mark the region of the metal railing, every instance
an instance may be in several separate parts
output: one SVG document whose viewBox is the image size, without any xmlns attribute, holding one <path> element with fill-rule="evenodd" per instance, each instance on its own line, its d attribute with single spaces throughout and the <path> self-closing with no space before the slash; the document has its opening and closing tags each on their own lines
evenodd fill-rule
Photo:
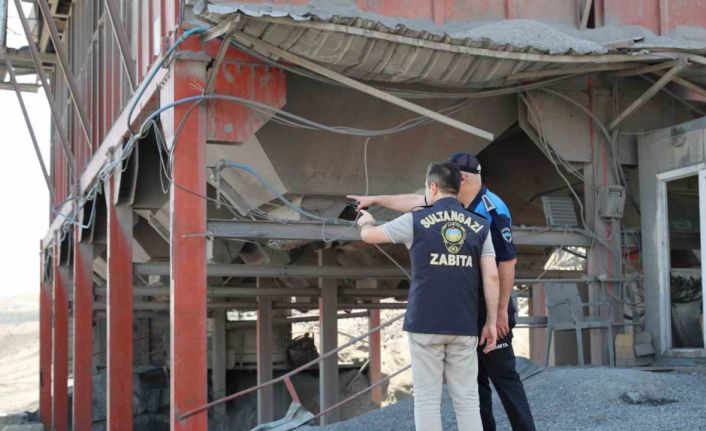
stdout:
<svg viewBox="0 0 706 431">
<path fill-rule="evenodd" d="M 283 381 L 288 392 L 293 401 L 301 404 L 299 396 L 291 380 L 293 376 L 317 364 L 362 341 L 374 333 L 378 332 L 403 318 L 406 313 L 401 314 L 385 322 L 363 334 L 352 339 L 348 342 L 289 372 L 281 376 L 252 387 L 210 402 L 199 407 L 185 412 L 177 417 L 180 421 L 189 417 L 217 406 L 279 383 Z M 307 423 L 329 413 L 364 394 L 371 391 L 411 368 L 411 364 L 370 385 L 364 389 L 331 406 L 322 410 L 307 421 Z"/>
</svg>

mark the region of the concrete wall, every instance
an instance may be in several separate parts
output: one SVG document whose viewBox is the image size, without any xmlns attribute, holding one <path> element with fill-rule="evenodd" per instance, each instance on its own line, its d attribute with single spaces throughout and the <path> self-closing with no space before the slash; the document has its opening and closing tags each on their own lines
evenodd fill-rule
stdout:
<svg viewBox="0 0 706 431">
<path fill-rule="evenodd" d="M 668 299 L 668 287 L 660 278 L 660 267 L 669 269 L 668 262 L 664 261 L 663 255 L 668 259 L 669 254 L 664 252 L 667 247 L 663 225 L 664 221 L 659 213 L 658 204 L 659 186 L 658 175 L 678 169 L 696 165 L 704 162 L 704 151 L 706 144 L 706 117 L 661 130 L 640 138 L 638 147 L 642 238 L 642 258 L 644 271 L 645 317 L 646 328 L 652 335 L 656 350 L 661 353 L 670 348 L 666 331 L 661 330 L 662 325 L 669 331 L 670 307 L 663 302 Z"/>
</svg>

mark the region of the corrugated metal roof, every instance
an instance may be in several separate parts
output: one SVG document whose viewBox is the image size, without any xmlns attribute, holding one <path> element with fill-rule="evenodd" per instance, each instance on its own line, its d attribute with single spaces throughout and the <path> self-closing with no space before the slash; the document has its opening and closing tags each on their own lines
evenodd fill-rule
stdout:
<svg viewBox="0 0 706 431">
<path fill-rule="evenodd" d="M 474 89 L 507 85 L 565 74 L 582 73 L 595 69 L 606 70 L 625 68 L 640 62 L 652 62 L 666 60 L 643 52 L 628 54 L 609 49 L 597 42 L 576 37 L 543 23 L 525 20 L 503 21 L 492 23 L 455 23 L 436 28 L 432 22 L 383 17 L 359 10 L 350 0 L 311 1 L 306 5 L 256 5 L 226 0 L 201 1 L 193 10 L 203 19 L 216 23 L 239 16 L 243 33 L 321 64 L 353 78 L 367 81 Z"/>
</svg>

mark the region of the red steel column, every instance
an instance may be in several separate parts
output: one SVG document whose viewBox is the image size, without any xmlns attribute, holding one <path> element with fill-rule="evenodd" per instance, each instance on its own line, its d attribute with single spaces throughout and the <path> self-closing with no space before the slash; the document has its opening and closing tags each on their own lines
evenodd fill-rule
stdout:
<svg viewBox="0 0 706 431">
<path fill-rule="evenodd" d="M 263 296 L 258 298 L 256 332 L 257 368 L 257 384 L 262 384 L 273 379 L 273 375 L 272 352 L 273 348 L 273 327 L 272 298 Z M 257 391 L 257 400 L 258 424 L 262 424 L 274 421 L 274 391 L 272 385 Z M 257 277 L 257 288 L 272 287 L 272 281 Z"/>
<path fill-rule="evenodd" d="M 171 229 L 170 302 L 171 336 L 170 349 L 170 362 L 171 430 L 207 431 L 207 411 L 202 412 L 182 420 L 178 417 L 184 412 L 201 406 L 207 402 L 207 372 L 206 239 L 203 234 L 206 230 L 206 201 L 203 196 L 207 194 L 206 149 L 207 124 L 206 119 L 206 107 L 202 104 L 191 112 L 174 144 L 173 182 L 170 197 Z M 205 67 L 207 58 L 200 58 L 199 52 L 190 53 L 189 59 L 177 59 L 172 63 L 170 76 L 162 89 L 161 105 L 186 97 L 201 94 L 205 84 Z M 183 104 L 164 114 L 162 120 L 168 142 L 172 142 L 176 130 L 191 105 Z M 201 50 L 196 37 L 183 44 L 191 46 L 194 51 Z"/>
<path fill-rule="evenodd" d="M 92 378 L 93 358 L 92 345 L 93 317 L 92 266 L 93 256 L 91 243 L 80 243 L 80 229 L 74 229 L 74 273 L 73 312 L 74 316 L 73 335 L 73 375 L 74 379 L 73 402 L 73 409 L 72 413 L 74 430 L 90 430 L 92 426 Z"/>
<path fill-rule="evenodd" d="M 381 364 L 381 331 L 373 332 L 369 337 L 369 379 L 371 384 L 376 383 L 382 379 Z M 381 325 L 381 310 L 370 310 L 368 319 L 369 325 L 369 331 Z M 371 391 L 371 398 L 373 403 L 379 407 L 382 405 L 383 397 L 383 386 L 378 386 Z"/>
<path fill-rule="evenodd" d="M 323 354 L 338 348 L 338 280 L 324 278 L 320 278 L 318 282 L 321 295 L 319 299 L 320 347 L 320 353 Z M 338 355 L 334 355 L 320 362 L 319 375 L 319 403 L 321 411 L 339 403 L 339 378 Z M 328 250 L 319 250 L 318 254 L 319 266 L 336 264 L 334 253 Z M 339 411 L 335 410 L 320 418 L 320 424 L 324 426 L 337 422 L 339 418 Z"/>
<path fill-rule="evenodd" d="M 52 408 L 53 414 L 53 431 L 68 431 L 68 425 L 68 301 L 66 287 L 67 281 L 65 271 L 60 265 L 60 245 L 58 237 L 54 246 L 53 269 L 54 273 L 53 282 L 53 363 L 53 404 Z"/>
<path fill-rule="evenodd" d="M 39 375 L 40 379 L 39 390 L 39 412 L 41 421 L 45 429 L 50 429 L 52 422 L 52 394 L 51 396 L 52 373 L 52 286 L 46 279 L 45 271 L 47 263 L 44 259 L 48 256 L 44 253 L 43 244 L 40 248 L 41 252 L 41 268 L 40 281 L 39 310 L 39 336 L 40 340 L 39 349 Z"/>
<path fill-rule="evenodd" d="M 125 203 L 116 204 L 118 184 L 115 174 L 105 183 L 105 190 L 107 213 L 107 314 L 106 318 L 107 336 L 107 429 L 112 431 L 133 429 L 132 393 L 133 365 L 133 331 L 132 296 L 133 282 L 132 259 L 132 208 Z"/>
</svg>

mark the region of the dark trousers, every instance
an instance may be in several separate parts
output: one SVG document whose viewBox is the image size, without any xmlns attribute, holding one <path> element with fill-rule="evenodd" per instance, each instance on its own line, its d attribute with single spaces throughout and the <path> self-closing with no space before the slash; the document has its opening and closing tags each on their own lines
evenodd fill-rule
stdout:
<svg viewBox="0 0 706 431">
<path fill-rule="evenodd" d="M 507 414 L 513 431 L 535 431 L 535 425 L 525 391 L 515 366 L 515 357 L 512 345 L 512 336 L 511 334 L 497 342 L 497 349 L 487 354 L 482 353 L 482 348 L 478 349 L 479 359 L 478 382 L 481 417 L 484 431 L 496 431 L 496 425 L 492 405 L 492 391 L 489 383 L 492 381 L 494 387 L 497 392 Z"/>
</svg>

